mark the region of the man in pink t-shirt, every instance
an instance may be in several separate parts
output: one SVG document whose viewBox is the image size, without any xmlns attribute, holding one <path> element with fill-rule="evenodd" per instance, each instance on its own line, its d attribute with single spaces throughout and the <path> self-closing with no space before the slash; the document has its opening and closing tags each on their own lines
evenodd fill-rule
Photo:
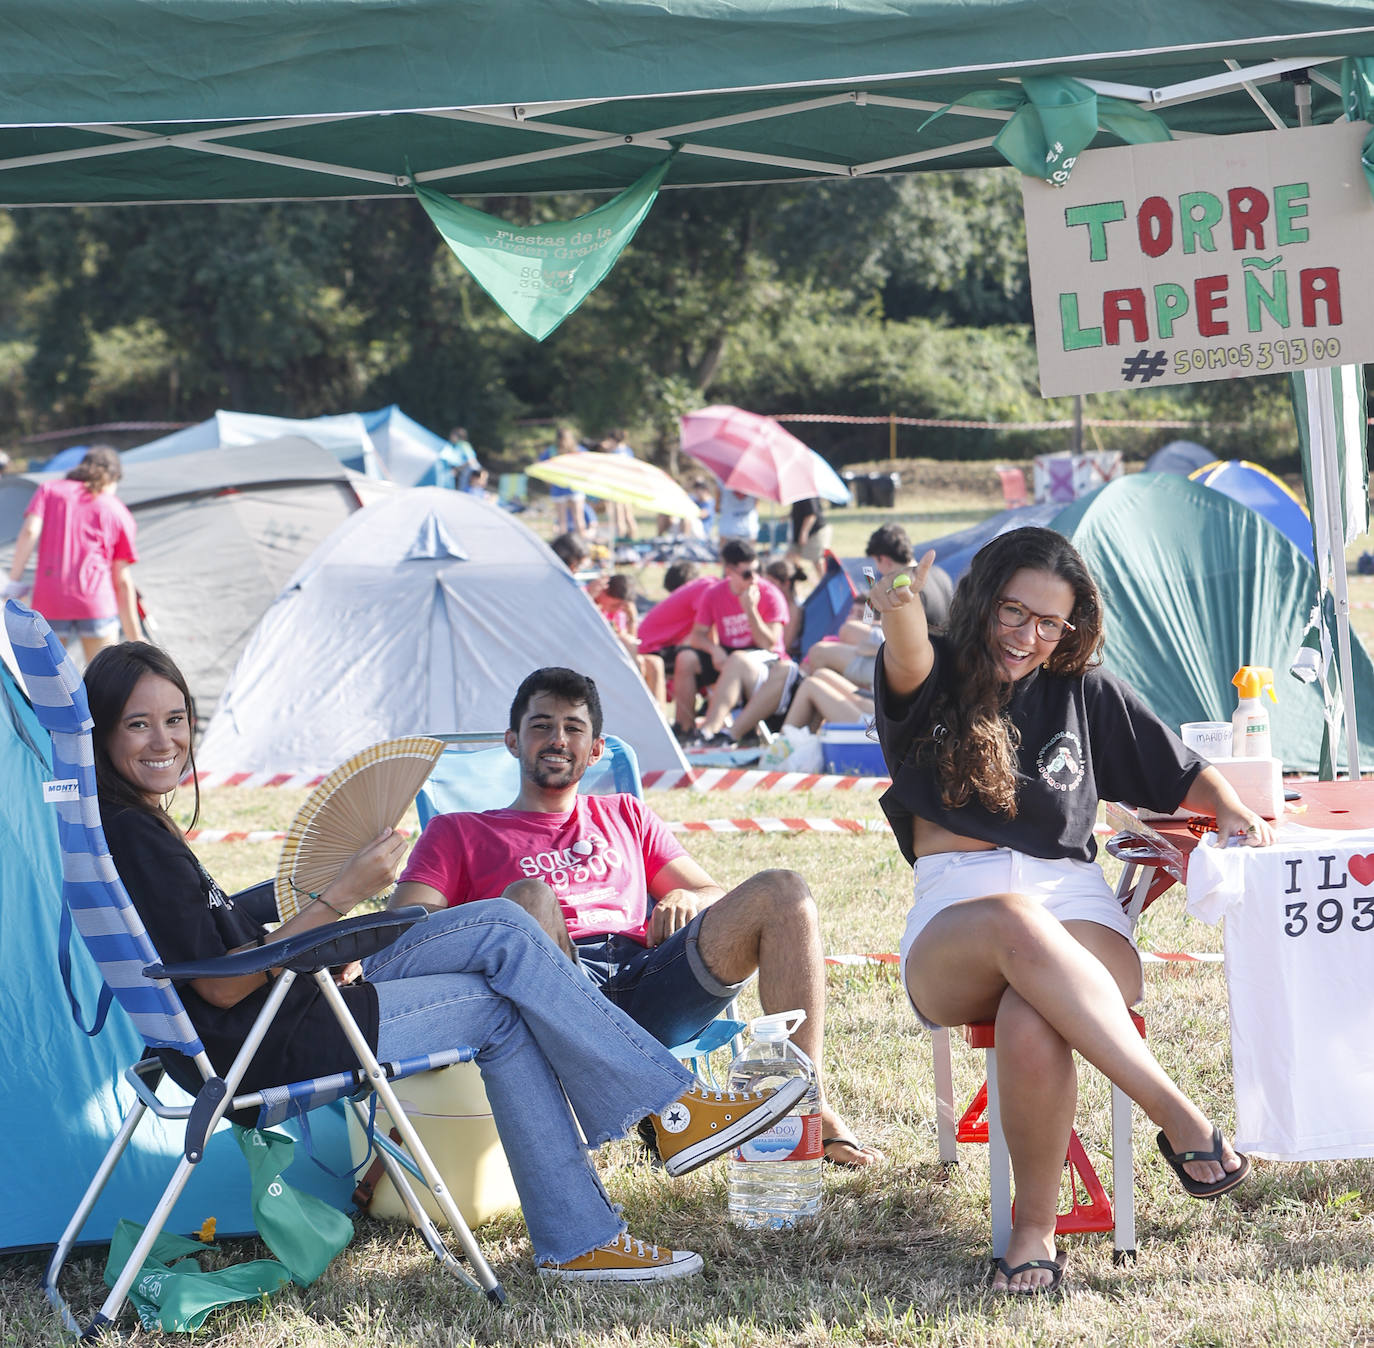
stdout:
<svg viewBox="0 0 1374 1348">
<path fill-rule="evenodd" d="M 579 796 L 578 782 L 604 749 L 600 697 L 593 680 L 566 668 L 538 669 L 521 683 L 513 701 L 506 745 L 521 765 L 521 791 L 507 809 L 436 816 L 423 830 L 392 899 L 393 907 L 419 903 L 433 910 L 499 896 L 524 906 L 618 1006 L 666 1045 L 694 1039 L 757 971 L 764 1012 L 803 1009 L 807 1018 L 792 1038 L 821 1069 L 826 982 L 816 906 L 802 877 L 790 871 L 764 870 L 727 893 L 684 850 L 654 813 L 633 796 Z M 879 1156 L 858 1142 L 821 1090 L 825 1154 L 842 1165 L 866 1166 Z"/>
<path fill-rule="evenodd" d="M 759 577 L 754 545 L 739 539 L 729 539 L 720 549 L 725 576 L 703 591 L 686 646 L 678 650 L 674 663 L 675 730 L 680 740 L 689 741 L 696 731 L 696 700 L 698 692 L 715 683 L 731 651 L 755 649 L 777 656 L 783 654 L 783 630 L 787 614 L 785 598 L 772 582 Z"/>
<path fill-rule="evenodd" d="M 696 611 L 704 591 L 716 582 L 714 577 L 696 575 L 697 565 L 691 561 L 680 561 L 669 565 L 664 575 L 665 598 L 655 603 L 641 619 L 638 632 L 641 653 L 657 653 L 667 656 L 669 651 L 686 642 L 695 621 Z"/>
</svg>

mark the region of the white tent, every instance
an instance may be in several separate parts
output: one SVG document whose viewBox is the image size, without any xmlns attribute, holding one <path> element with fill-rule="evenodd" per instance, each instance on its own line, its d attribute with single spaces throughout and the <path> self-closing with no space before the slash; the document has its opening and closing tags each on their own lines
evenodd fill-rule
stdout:
<svg viewBox="0 0 1374 1348">
<path fill-rule="evenodd" d="M 526 674 L 543 665 L 565 665 L 595 677 L 602 693 L 608 730 L 632 743 L 645 770 L 682 770 L 686 763 L 640 676 L 601 615 L 548 547 L 510 515 L 474 497 L 437 488 L 415 488 L 367 506 L 336 528 L 280 593 L 248 643 L 197 753 L 198 768 L 209 773 L 323 773 L 371 743 L 397 735 L 500 730 L 506 726 L 512 693 Z"/>
</svg>

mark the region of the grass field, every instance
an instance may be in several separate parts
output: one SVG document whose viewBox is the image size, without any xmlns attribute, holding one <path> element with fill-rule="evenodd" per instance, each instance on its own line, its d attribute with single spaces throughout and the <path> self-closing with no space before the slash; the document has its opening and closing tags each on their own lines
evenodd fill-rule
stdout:
<svg viewBox="0 0 1374 1348">
<path fill-rule="evenodd" d="M 511 1295 L 504 1310 L 491 1309 L 436 1271 L 422 1244 L 400 1225 L 361 1218 L 354 1243 L 313 1287 L 212 1315 L 196 1341 L 222 1348 L 261 1348 L 265 1345 L 574 1345 L 585 1348 L 841 1345 L 1135 1345 L 1374 1344 L 1374 1162 L 1264 1165 L 1234 1201 L 1209 1204 L 1188 1201 L 1154 1152 L 1153 1129 L 1137 1111 L 1135 1127 L 1138 1262 L 1116 1267 L 1109 1235 L 1067 1238 L 1071 1259 L 1062 1300 L 1030 1304 L 995 1298 L 985 1288 L 989 1221 L 985 1148 L 964 1147 L 959 1167 L 947 1173 L 937 1161 L 929 1044 L 885 968 L 830 968 L 827 1063 L 831 1092 L 860 1135 L 888 1153 L 885 1167 L 859 1175 L 827 1173 L 822 1217 L 810 1226 L 783 1234 L 736 1231 L 725 1218 L 725 1169 L 719 1165 L 670 1182 L 627 1141 L 604 1148 L 599 1165 L 634 1232 L 703 1253 L 706 1275 L 652 1291 L 616 1292 L 547 1288 L 533 1275 L 519 1218 L 499 1219 L 478 1233 Z M 808 878 L 818 903 L 828 953 L 895 951 L 910 892 L 910 878 L 888 833 L 782 835 L 689 835 L 687 845 L 712 874 L 727 886 L 766 866 L 791 867 Z M 1146 1010 L 1151 1043 L 1165 1067 L 1226 1128 L 1233 1122 L 1225 984 L 1218 964 L 1147 965 Z M 875 794 L 744 795 L 677 791 L 656 794 L 651 801 L 668 821 L 771 816 L 877 818 Z M 917 539 L 941 533 L 1000 504 L 993 478 L 985 500 L 959 488 L 901 500 L 895 512 L 837 512 L 838 549 L 853 554 L 880 518 L 903 518 Z M 0 1346 L 23 1348 L 58 1341 L 57 1325 L 37 1289 L 39 1260 L 13 1255 L 0 1261 Z M 202 826 L 238 830 L 285 828 L 304 792 L 220 789 L 205 793 Z M 1157 902 L 1140 925 L 1141 946 L 1158 952 L 1219 950 L 1220 933 L 1185 917 L 1177 889 Z M 272 844 L 197 844 L 206 867 L 229 889 L 271 873 L 278 849 Z M 1084 1068 L 1078 1129 L 1101 1173 L 1109 1173 L 1108 1093 L 1100 1076 Z M 81 1308 L 98 1304 L 104 1250 L 77 1259 L 68 1290 Z M 967 1099 L 982 1077 L 976 1055 L 956 1048 L 956 1094 Z M 262 1256 L 261 1245 L 240 1240 L 216 1256 L 233 1262 Z"/>
</svg>

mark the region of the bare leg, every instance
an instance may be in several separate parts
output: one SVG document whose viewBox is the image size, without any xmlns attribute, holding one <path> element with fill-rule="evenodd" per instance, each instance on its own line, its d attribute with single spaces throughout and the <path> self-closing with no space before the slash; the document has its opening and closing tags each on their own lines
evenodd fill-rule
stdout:
<svg viewBox="0 0 1374 1348">
<path fill-rule="evenodd" d="M 723 983 L 741 982 L 758 970 L 760 1002 L 766 1014 L 802 1008 L 807 1017 L 792 1039 L 815 1065 L 821 1102 L 822 1134 L 827 1137 L 849 1137 L 852 1131 L 831 1105 L 825 1093 L 822 1071 L 825 1003 L 825 975 L 817 908 L 803 877 L 782 869 L 757 873 L 711 905 L 701 923 L 698 949 L 709 970 Z M 855 1153 L 860 1165 L 878 1159 L 877 1153 Z"/>
<path fill-rule="evenodd" d="M 805 658 L 805 665 L 812 674 L 826 668 L 842 674 L 858 653 L 857 648 L 842 641 L 828 642 L 819 642 L 810 649 Z"/>
<path fill-rule="evenodd" d="M 643 679 L 654 697 L 656 705 L 661 708 L 666 704 L 666 673 L 662 658 L 655 654 L 635 656 Z"/>
<path fill-rule="evenodd" d="M 852 721 L 866 714 L 864 707 L 853 695 L 856 686 L 831 671 L 824 671 L 819 674 L 808 676 L 798 688 L 784 720 L 784 724 L 818 730 L 825 721 Z"/>
<path fill-rule="evenodd" d="M 674 668 L 674 698 L 675 724 L 680 732 L 687 733 L 696 727 L 695 708 L 699 673 L 701 669 L 701 662 L 710 658 L 706 653 L 693 649 L 684 648 L 677 652 Z"/>
<path fill-rule="evenodd" d="M 1066 1042 L 1131 1097 L 1163 1130 L 1173 1150 L 1208 1150 L 1211 1137 L 1211 1122 L 1169 1079 L 1138 1035 L 1126 1009 L 1117 980 L 1139 977 L 1123 964 L 1121 949 L 1130 950 L 1127 942 L 1102 928 L 1103 937 L 1080 930 L 1096 924 L 1076 924 L 1072 933 L 1023 895 L 1003 894 L 958 902 L 935 917 L 916 941 L 907 964 L 907 987 L 926 1016 L 940 1024 L 953 1025 L 997 1017 L 1004 994 L 1011 988 Z M 1241 1165 L 1227 1143 L 1225 1163 L 1197 1162 L 1186 1167 L 1199 1180 L 1215 1182 Z M 1079 942 L 1085 936 L 1094 943 L 1091 951 Z"/>
<path fill-rule="evenodd" d="M 772 663 L 764 680 L 736 715 L 731 725 L 731 734 L 737 741 L 754 730 L 759 723 L 776 712 L 781 700 L 782 693 L 790 673 L 795 667 L 791 661 L 781 659 Z"/>
<path fill-rule="evenodd" d="M 101 636 L 89 637 L 84 636 L 80 638 L 85 662 L 88 664 L 97 652 L 103 648 L 117 644 L 118 636 L 99 637 Z"/>
<path fill-rule="evenodd" d="M 711 705 L 700 727 L 702 736 L 709 737 L 723 730 L 733 708 L 753 691 L 758 681 L 761 653 L 753 651 L 735 651 L 728 657 L 718 679 L 711 689 Z"/>
</svg>

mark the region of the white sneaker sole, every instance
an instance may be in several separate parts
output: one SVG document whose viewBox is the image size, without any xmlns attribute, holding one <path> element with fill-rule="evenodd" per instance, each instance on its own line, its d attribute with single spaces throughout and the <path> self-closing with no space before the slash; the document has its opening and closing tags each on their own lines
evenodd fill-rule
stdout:
<svg viewBox="0 0 1374 1348">
<path fill-rule="evenodd" d="M 538 1270 L 540 1276 L 551 1281 L 570 1282 L 591 1282 L 633 1284 L 670 1280 L 694 1275 L 702 1272 L 703 1262 L 699 1254 L 688 1251 L 674 1251 L 671 1263 L 636 1268 L 630 1267 L 619 1269 L 612 1268 L 582 1271 L 570 1271 L 542 1265 Z"/>
<path fill-rule="evenodd" d="M 677 1177 L 698 1168 L 769 1128 L 788 1113 L 809 1089 L 810 1078 L 796 1077 L 786 1082 L 762 1105 L 745 1114 L 723 1129 L 705 1137 L 674 1155 L 664 1163 L 668 1175 Z"/>
</svg>

